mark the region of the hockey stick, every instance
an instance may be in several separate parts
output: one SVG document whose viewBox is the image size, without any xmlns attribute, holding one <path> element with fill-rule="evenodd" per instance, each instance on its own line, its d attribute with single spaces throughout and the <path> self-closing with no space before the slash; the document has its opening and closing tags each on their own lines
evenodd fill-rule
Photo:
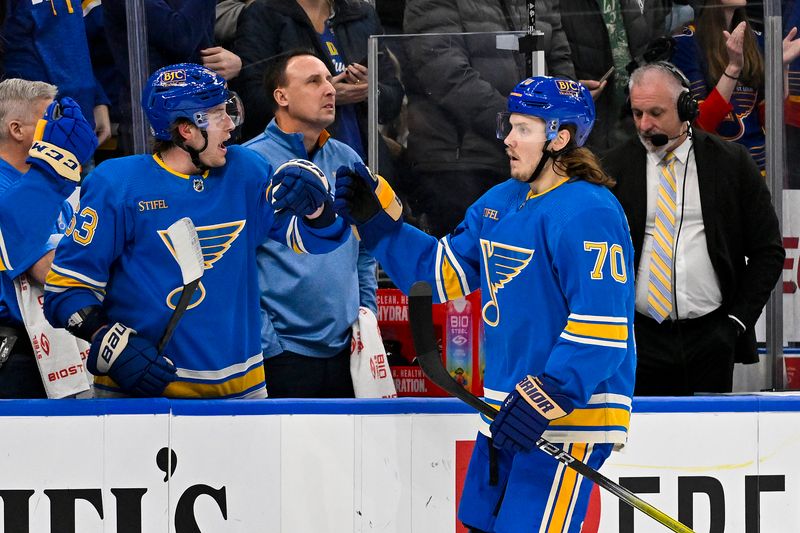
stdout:
<svg viewBox="0 0 800 533">
<path fill-rule="evenodd" d="M 171 338 L 176 327 L 187 308 L 199 284 L 204 271 L 204 263 L 203 256 L 195 226 L 190 218 L 184 217 L 172 224 L 167 230 L 167 234 L 171 243 L 175 258 L 180 268 L 183 281 L 183 288 L 182 293 L 158 344 L 157 349 L 158 353 L 162 354 L 165 347 Z"/>
<path fill-rule="evenodd" d="M 411 288 L 409 295 L 409 312 L 412 335 L 418 361 L 425 375 L 435 384 L 451 395 L 463 401 L 490 419 L 494 419 L 498 412 L 495 408 L 473 395 L 455 380 L 443 366 L 436 340 L 432 318 L 432 289 L 427 282 L 417 282 Z M 627 489 L 607 478 L 594 469 L 543 438 L 539 438 L 536 445 L 539 449 L 611 493 L 627 504 L 637 509 L 676 533 L 695 533 L 691 529 L 646 502 Z"/>
</svg>

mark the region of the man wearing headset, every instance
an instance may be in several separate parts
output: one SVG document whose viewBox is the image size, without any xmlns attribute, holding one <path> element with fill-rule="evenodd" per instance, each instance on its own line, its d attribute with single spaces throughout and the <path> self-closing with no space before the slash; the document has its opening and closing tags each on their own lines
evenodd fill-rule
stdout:
<svg viewBox="0 0 800 533">
<path fill-rule="evenodd" d="M 697 114 L 697 102 L 691 98 L 685 76 L 670 63 L 656 62 L 635 69 L 629 82 L 631 107 L 638 137 L 614 149 L 604 156 L 604 167 L 618 182 L 613 190 L 627 214 L 635 251 L 636 285 L 635 334 L 637 345 L 636 395 L 691 395 L 698 392 L 731 392 L 734 362 L 757 363 L 754 326 L 781 274 L 784 256 L 777 217 L 767 188 L 754 161 L 744 147 L 690 127 Z"/>
</svg>

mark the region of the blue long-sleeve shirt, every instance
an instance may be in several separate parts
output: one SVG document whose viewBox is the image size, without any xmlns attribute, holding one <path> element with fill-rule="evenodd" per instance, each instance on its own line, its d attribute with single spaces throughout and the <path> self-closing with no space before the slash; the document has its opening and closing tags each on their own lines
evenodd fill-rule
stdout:
<svg viewBox="0 0 800 533">
<path fill-rule="evenodd" d="M 80 3 L 57 0 L 36 3 L 31 0 L 7 1 L 7 16 L 3 29 L 4 44 L 6 48 L 5 67 L 5 77 L 41 81 L 57 85 L 60 97 L 69 96 L 78 102 L 85 117 L 94 126 L 94 106 L 110 104 L 107 96 L 94 75 L 90 58 L 83 16 Z"/>
<path fill-rule="evenodd" d="M 357 318 L 359 306 L 369 307 L 374 313 L 377 309 L 376 292 L 375 260 L 353 236 L 339 248 L 324 255 L 299 255 L 285 247 L 265 242 L 258 247 L 257 256 L 262 317 L 262 348 L 265 357 L 275 356 L 287 350 L 311 357 L 330 357 L 342 351 L 350 343 L 350 327 Z M 264 132 L 244 145 L 265 157 L 275 169 L 288 160 L 298 158 L 309 159 L 319 166 L 332 182 L 335 170 L 341 165 L 348 165 L 362 160 L 352 148 L 323 134 L 316 149 L 310 156 L 306 151 L 301 133 L 284 133 L 273 119 Z"/>
</svg>

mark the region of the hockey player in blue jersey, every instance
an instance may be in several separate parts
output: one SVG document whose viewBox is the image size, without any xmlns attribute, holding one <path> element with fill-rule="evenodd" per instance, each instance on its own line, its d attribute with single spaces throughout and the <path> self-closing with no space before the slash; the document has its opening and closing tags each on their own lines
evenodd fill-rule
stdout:
<svg viewBox="0 0 800 533">
<path fill-rule="evenodd" d="M 153 155 L 138 155 L 105 161 L 86 179 L 81 192 L 80 207 L 58 248 L 46 282 L 45 313 L 50 323 L 92 343 L 86 366 L 96 376 L 95 389 L 100 393 L 146 396 L 238 398 L 266 396 L 260 340 L 260 318 L 255 250 L 268 235 L 299 251 L 329 252 L 350 236 L 346 226 L 334 213 L 325 176 L 309 163 L 290 162 L 274 175 L 268 163 L 256 153 L 236 146 L 225 146 L 240 117 L 236 95 L 227 89 L 224 79 L 207 68 L 193 64 L 179 64 L 162 68 L 151 76 L 142 94 L 142 104 L 156 140 Z M 203 251 L 205 275 L 163 354 L 155 348 L 179 298 L 183 283 L 165 229 L 183 216 L 193 219 Z"/>
<path fill-rule="evenodd" d="M 484 400 L 500 409 L 493 423 L 482 418 L 457 517 L 474 532 L 518 533 L 547 531 L 578 533 L 584 520 L 592 484 L 533 446 L 541 435 L 594 468 L 599 468 L 614 448 L 626 442 L 635 372 L 635 351 L 632 331 L 634 307 L 633 254 L 625 213 L 607 188 L 614 181 L 603 172 L 595 156 L 582 146 L 592 127 L 595 114 L 590 92 L 577 82 L 538 76 L 519 83 L 508 98 L 508 112 L 498 118 L 498 136 L 505 141 L 513 178 L 493 188 L 469 208 L 463 221 L 450 235 L 438 240 L 400 221 L 400 205 L 386 181 L 359 165 L 337 170 L 335 210 L 356 228 L 361 238 L 399 288 L 407 292 L 415 280 L 429 281 L 439 302 L 459 297 L 481 288 L 486 348 Z"/>
</svg>

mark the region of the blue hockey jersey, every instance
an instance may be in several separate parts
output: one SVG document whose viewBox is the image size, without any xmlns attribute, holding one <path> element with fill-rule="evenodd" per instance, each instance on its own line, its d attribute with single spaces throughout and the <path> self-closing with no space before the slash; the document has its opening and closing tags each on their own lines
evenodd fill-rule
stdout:
<svg viewBox="0 0 800 533">
<path fill-rule="evenodd" d="M 103 162 L 87 179 L 82 188 L 80 206 L 58 249 L 46 284 L 45 313 L 50 322 L 62 328 L 71 314 L 84 307 L 101 302 L 110 319 L 127 325 L 156 345 L 180 296 L 182 285 L 181 271 L 173 257 L 166 229 L 181 217 L 190 217 L 196 225 L 205 261 L 204 277 L 164 353 L 178 367 L 177 380 L 169 385 L 163 395 L 170 397 L 264 397 L 265 391 L 260 335 L 256 248 L 267 236 L 282 241 L 297 251 L 328 252 L 349 238 L 349 230 L 340 218 L 328 228 L 313 230 L 289 214 L 275 215 L 265 196 L 272 170 L 268 163 L 255 153 L 234 145 L 228 148 L 227 165 L 207 171 L 203 176 L 189 176 L 172 171 L 156 156 L 134 156 Z M 98 376 L 96 387 L 117 390 L 112 379 Z"/>
<path fill-rule="evenodd" d="M 434 297 L 439 301 L 457 298 L 481 287 L 486 361 L 484 381 L 486 401 L 497 406 L 525 375 L 549 376 L 577 408 L 568 416 L 553 421 L 543 436 L 555 442 L 587 442 L 624 443 L 627 435 L 635 373 L 633 251 L 626 218 L 620 205 L 606 188 L 580 180 L 564 179 L 557 186 L 534 196 L 528 185 L 511 179 L 491 189 L 468 209 L 464 221 L 449 235 L 438 241 L 407 224 L 377 239 L 365 225 L 358 228 L 365 242 L 395 283 L 406 293 L 416 280 L 427 280 L 434 288 Z M 488 435 L 488 419 L 481 430 Z"/>
<path fill-rule="evenodd" d="M 75 189 L 76 183 L 63 179 L 53 177 L 34 167 L 18 179 L 13 177 L 16 171 L 4 163 L 0 188 L 0 271 L 14 271 L 13 278 L 23 273 L 43 255 L 43 245 L 52 234 L 53 224 L 62 211 L 64 202 Z"/>
</svg>

